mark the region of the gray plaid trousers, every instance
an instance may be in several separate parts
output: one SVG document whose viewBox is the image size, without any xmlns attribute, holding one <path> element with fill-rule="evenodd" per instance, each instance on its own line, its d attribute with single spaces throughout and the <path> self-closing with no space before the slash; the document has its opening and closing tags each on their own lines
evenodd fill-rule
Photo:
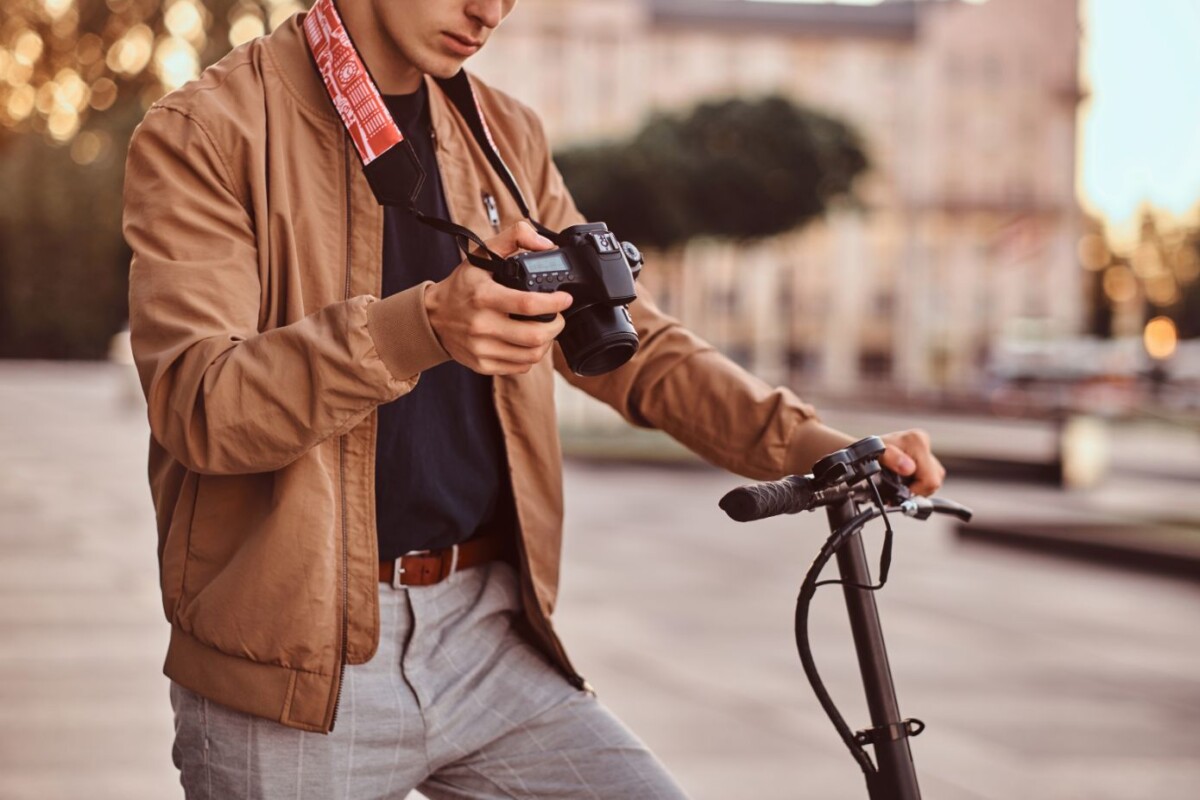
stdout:
<svg viewBox="0 0 1200 800">
<path fill-rule="evenodd" d="M 576 689 L 512 628 L 521 603 L 515 570 L 505 562 L 492 562 L 459 572 L 433 586 L 396 589 L 380 584 L 381 644 L 368 664 L 347 667 L 336 730 L 328 735 L 303 732 L 220 706 L 174 683 L 170 688 L 176 729 L 173 755 L 188 800 L 402 800 L 415 788 L 432 800 L 479 800 L 491 798 L 686 800 L 686 795 L 642 742 L 589 693 Z"/>
</svg>

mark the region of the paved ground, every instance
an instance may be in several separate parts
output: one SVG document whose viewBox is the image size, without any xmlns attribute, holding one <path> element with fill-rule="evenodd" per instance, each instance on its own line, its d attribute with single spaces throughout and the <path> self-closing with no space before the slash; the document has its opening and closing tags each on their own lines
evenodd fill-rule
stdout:
<svg viewBox="0 0 1200 800">
<path fill-rule="evenodd" d="M 930 725 L 912 745 L 927 797 L 944 800 L 1194 799 L 1200 775 L 1200 586 L 956 541 L 945 522 L 905 523 L 900 530 L 893 576 L 880 598 L 903 712 Z M 821 535 L 821 518 L 774 520 L 746 527 L 722 519 L 714 504 L 738 479 L 707 469 L 623 468 L 575 463 L 567 469 L 568 532 L 558 624 L 575 660 L 606 702 L 655 748 L 696 799 L 863 798 L 860 777 L 803 682 L 790 637 L 794 592 Z M 171 727 L 161 662 L 166 636 L 155 581 L 153 521 L 142 467 L 146 432 L 140 410 L 121 403 L 127 375 L 107 365 L 0 364 L 0 768 L 0 800 L 180 798 L 169 756 Z M 974 506 L 982 518 L 1085 519 L 1113 495 L 1174 514 L 1196 513 L 1195 486 L 1177 480 L 1165 487 L 1145 480 L 1121 482 L 1124 492 L 1092 496 L 1091 511 L 1054 490 L 951 482 L 945 493 Z M 813 626 L 819 664 L 853 725 L 865 722 L 837 592 L 823 589 Z"/>
</svg>

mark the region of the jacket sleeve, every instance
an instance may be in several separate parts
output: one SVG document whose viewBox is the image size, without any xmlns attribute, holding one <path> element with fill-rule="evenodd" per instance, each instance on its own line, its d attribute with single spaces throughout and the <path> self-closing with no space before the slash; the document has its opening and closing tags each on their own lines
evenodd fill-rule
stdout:
<svg viewBox="0 0 1200 800">
<path fill-rule="evenodd" d="M 152 435 L 179 463 L 196 472 L 226 474 L 270 471 L 286 465 L 322 441 L 352 428 L 377 405 L 413 389 L 420 371 L 448 358 L 431 330 L 423 305 L 424 284 L 382 300 L 365 295 L 334 303 L 286 326 L 259 332 L 260 262 L 252 216 L 233 190 L 234 183 L 227 162 L 202 123 L 182 109 L 158 105 L 149 112 L 132 139 L 127 163 L 123 231 L 132 252 L 129 296 L 132 349 L 146 397 Z"/>
<path fill-rule="evenodd" d="M 634 425 L 661 429 L 712 464 L 760 481 L 808 471 L 817 459 L 852 442 L 854 438 L 821 424 L 813 407 L 784 387 L 771 387 L 734 363 L 674 319 L 661 312 L 644 286 L 638 285 L 638 300 L 629 307 L 640 342 L 639 351 L 627 364 L 605 375 L 585 379 L 572 373 L 557 347 L 554 352 L 555 366 L 568 382 L 607 404 Z M 541 222 L 556 230 L 584 221 L 551 158 L 539 120 L 530 112 L 530 124 L 534 130 L 530 156 Z"/>
</svg>

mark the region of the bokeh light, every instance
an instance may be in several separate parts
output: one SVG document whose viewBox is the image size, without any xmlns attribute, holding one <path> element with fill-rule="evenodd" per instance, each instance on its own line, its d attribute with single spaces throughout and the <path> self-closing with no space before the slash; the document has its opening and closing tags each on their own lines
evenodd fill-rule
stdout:
<svg viewBox="0 0 1200 800">
<path fill-rule="evenodd" d="M 90 89 L 74 69 L 67 68 L 60 71 L 55 77 L 54 81 L 58 87 L 58 99 L 71 107 L 78 113 L 87 107 L 90 96 Z"/>
<path fill-rule="evenodd" d="M 1089 270 L 1097 271 L 1107 266 L 1111 259 L 1111 254 L 1103 236 L 1099 234 L 1088 234 L 1080 238 L 1078 245 L 1078 257 L 1081 265 Z"/>
<path fill-rule="evenodd" d="M 195 46 L 202 46 L 205 38 L 205 22 L 206 12 L 192 0 L 178 0 L 166 8 L 163 19 L 164 25 L 169 32 Z"/>
<path fill-rule="evenodd" d="M 92 108 L 98 111 L 102 111 L 111 107 L 117 99 L 119 90 L 115 82 L 106 77 L 98 79 L 91 87 L 90 94 L 90 103 Z"/>
<path fill-rule="evenodd" d="M 83 167 L 93 163 L 106 154 L 111 146 L 111 139 L 106 133 L 91 131 L 84 131 L 77 136 L 71 144 L 70 153 L 72 160 Z"/>
<path fill-rule="evenodd" d="M 1181 297 L 1174 277 L 1166 273 L 1159 273 L 1145 281 L 1145 291 L 1148 300 L 1156 306 L 1164 308 L 1174 305 Z"/>
<path fill-rule="evenodd" d="M 1170 358 L 1177 348 L 1178 338 L 1176 326 L 1173 320 L 1164 316 L 1152 318 L 1145 326 L 1143 334 L 1143 343 L 1148 354 L 1154 359 L 1163 360 Z"/>
<path fill-rule="evenodd" d="M 303 0 L 106 0 L 100 9 L 76 0 L 5 0 L 5 14 L 0 20 L 0 135 L 33 133 L 55 144 L 67 144 L 76 136 L 97 124 L 102 115 L 126 101 L 147 108 L 165 94 L 198 77 L 201 69 L 227 53 L 229 43 L 237 46 L 269 32 L 309 5 Z M 77 159 L 77 163 L 95 163 L 95 159 Z"/>
<path fill-rule="evenodd" d="M 248 10 L 236 17 L 230 27 L 229 36 L 229 41 L 232 46 L 236 47 L 264 34 L 265 30 L 262 18 L 256 12 Z"/>
<path fill-rule="evenodd" d="M 48 116 L 47 129 L 52 138 L 59 142 L 65 142 L 71 139 L 79 129 L 81 121 L 79 115 L 73 108 L 56 106 Z"/>
<path fill-rule="evenodd" d="M 93 33 L 88 33 L 81 36 L 77 42 L 75 47 L 76 57 L 81 65 L 88 65 L 95 62 L 103 56 L 104 50 L 103 40 L 97 35 Z"/>
<path fill-rule="evenodd" d="M 111 70 L 132 77 L 145 69 L 152 55 L 154 34 L 146 24 L 139 24 L 130 29 L 126 34 L 114 43 L 108 52 L 107 63 Z"/>
<path fill-rule="evenodd" d="M 304 10 L 304 6 L 293 0 L 267 0 L 267 4 L 269 8 L 268 25 L 271 30 L 275 29 L 294 14 Z"/>
<path fill-rule="evenodd" d="M 1131 269 L 1127 266 L 1118 264 L 1108 268 L 1104 273 L 1103 280 L 1103 289 L 1109 300 L 1115 304 L 1127 303 L 1135 299 L 1137 295 L 1137 281 Z"/>
<path fill-rule="evenodd" d="M 16 121 L 23 121 L 31 115 L 35 107 L 36 92 L 32 86 L 28 84 L 15 88 L 9 96 L 6 109 L 9 116 Z"/>
<path fill-rule="evenodd" d="M 166 89 L 176 89 L 199 74 L 199 56 L 188 42 L 175 36 L 168 36 L 160 40 L 155 50 L 154 57 L 155 71 Z"/>
<path fill-rule="evenodd" d="M 1131 264 L 1136 275 L 1143 280 L 1148 279 L 1162 272 L 1163 268 L 1161 254 L 1157 246 L 1151 242 L 1143 242 L 1137 246 L 1132 255 Z"/>
<path fill-rule="evenodd" d="M 57 20 L 67 13 L 74 5 L 74 0 L 42 0 L 42 4 L 46 12 L 52 19 Z"/>
<path fill-rule="evenodd" d="M 31 67 L 40 57 L 44 48 L 44 44 L 40 35 L 32 30 L 25 30 L 16 37 L 13 48 L 13 56 L 18 63 Z"/>
</svg>

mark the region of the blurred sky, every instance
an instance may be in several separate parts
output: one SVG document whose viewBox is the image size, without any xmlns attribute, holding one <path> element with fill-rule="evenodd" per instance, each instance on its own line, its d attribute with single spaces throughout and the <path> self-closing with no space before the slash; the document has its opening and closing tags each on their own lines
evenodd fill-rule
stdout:
<svg viewBox="0 0 1200 800">
<path fill-rule="evenodd" d="M 1081 0 L 1086 36 L 1083 53 L 1085 76 L 1092 95 L 1081 118 L 1081 198 L 1089 209 L 1104 216 L 1113 226 L 1130 223 L 1142 200 L 1178 215 L 1193 209 L 1200 197 L 1200 0 Z M 873 5 L 882 0 L 840 0 L 846 4 Z M 825 0 L 758 0 L 772 2 L 829 2 Z"/>
<path fill-rule="evenodd" d="M 1086 200 L 1115 224 L 1127 221 L 1143 199 L 1179 215 L 1200 202 L 1200 84 L 1200 0 L 1087 0 L 1088 47 L 1085 53 L 1085 67 L 1093 97 L 1083 121 L 1082 189 Z"/>
</svg>

